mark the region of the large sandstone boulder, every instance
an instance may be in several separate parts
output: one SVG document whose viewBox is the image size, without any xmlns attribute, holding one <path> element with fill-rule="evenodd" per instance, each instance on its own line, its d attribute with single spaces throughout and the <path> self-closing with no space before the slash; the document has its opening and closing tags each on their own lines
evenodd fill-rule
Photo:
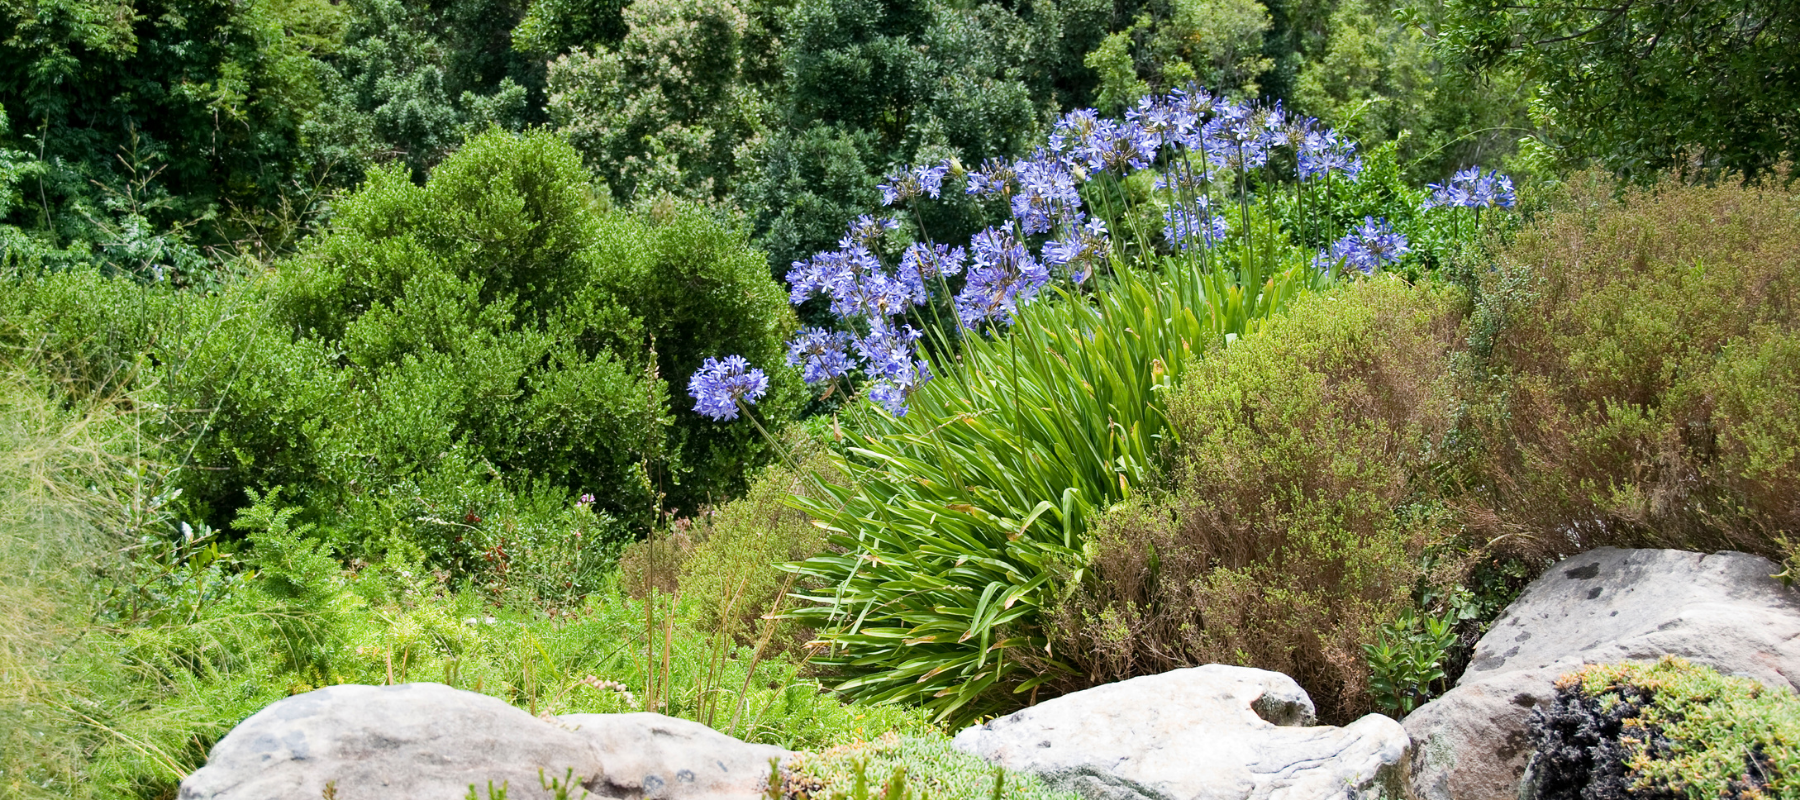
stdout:
<svg viewBox="0 0 1800 800">
<path fill-rule="evenodd" d="M 246 719 L 214 747 L 205 766 L 181 782 L 180 800 L 319 800 L 330 784 L 339 800 L 459 800 L 473 784 L 486 800 L 489 786 L 506 786 L 509 800 L 551 797 L 540 785 L 540 777 L 563 779 L 571 768 L 581 788 L 596 797 L 745 800 L 758 797 L 770 773 L 770 761 L 792 755 L 781 748 L 744 743 L 699 724 L 650 713 L 606 715 L 575 714 L 544 721 L 493 697 L 430 683 L 380 687 L 352 685 L 331 687 L 284 699 Z"/>
<path fill-rule="evenodd" d="M 1525 731 L 1532 710 L 1549 704 L 1557 677 L 1589 663 L 1656 660 L 1668 654 L 1790 691 L 1800 684 L 1800 594 L 1771 577 L 1780 568 L 1766 559 L 1732 551 L 1706 555 L 1687 551 L 1601 548 L 1564 560 L 1531 583 L 1477 644 L 1469 667 L 1451 692 L 1413 712 L 1403 723 L 1414 744 L 1411 774 L 1412 791 L 1423 800 L 1514 800 L 1532 749 Z"/>
<path fill-rule="evenodd" d="M 1408 740 L 1398 722 L 1372 714 L 1346 727 L 1312 726 L 1316 716 L 1309 696 L 1289 677 L 1276 672 L 1221 665 L 1209 665 L 1136 678 L 1066 695 L 957 734 L 952 745 L 1009 769 L 1036 774 L 1051 786 L 1098 800 L 1312 800 L 1399 797 Z"/>
</svg>

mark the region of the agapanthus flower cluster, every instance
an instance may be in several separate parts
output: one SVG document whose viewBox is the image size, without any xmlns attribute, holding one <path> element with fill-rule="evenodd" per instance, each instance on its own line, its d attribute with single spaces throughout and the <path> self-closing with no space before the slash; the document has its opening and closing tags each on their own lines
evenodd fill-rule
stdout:
<svg viewBox="0 0 1800 800">
<path fill-rule="evenodd" d="M 906 248 L 897 269 L 889 270 L 876 254 L 886 233 L 898 227 L 891 219 L 862 216 L 853 221 L 836 249 L 793 263 L 787 277 L 794 305 L 820 295 L 829 299 L 831 313 L 865 334 L 806 327 L 789 346 L 788 363 L 801 369 L 804 382 L 816 384 L 842 378 L 859 367 L 875 381 L 870 397 L 888 398 L 881 403 L 898 416 L 905 413 L 904 397 L 931 378 L 929 368 L 917 355 L 918 330 L 898 323 L 900 318 L 929 300 L 930 284 L 960 273 L 966 256 L 962 249 L 914 244 Z"/>
<path fill-rule="evenodd" d="M 1050 281 L 1049 272 L 1008 229 L 990 227 L 976 234 L 971 240 L 972 260 L 964 286 L 955 299 L 959 319 L 962 325 L 972 329 L 989 320 L 1010 324 L 1019 306 L 1032 300 Z"/>
<path fill-rule="evenodd" d="M 845 376 L 854 366 L 846 352 L 853 342 L 850 333 L 814 327 L 801 328 L 795 340 L 789 343 L 787 359 L 788 364 L 802 369 L 803 380 L 810 385 L 828 381 Z"/>
<path fill-rule="evenodd" d="M 1167 204 L 1163 234 L 1170 250 L 1217 248 L 1233 231 L 1218 201 L 1251 190 L 1246 174 L 1292 164 L 1302 183 L 1340 174 L 1355 181 L 1362 167 L 1355 145 L 1310 119 L 1292 117 L 1280 106 L 1233 102 L 1191 85 L 1186 89 L 1142 99 L 1121 120 L 1102 117 L 1092 109 L 1073 110 L 1056 121 L 1045 145 L 1023 159 L 990 158 L 967 173 L 947 162 L 895 169 L 880 186 L 884 206 L 940 198 L 951 175 L 966 179 L 964 191 L 1010 219 L 976 233 L 965 249 L 923 240 L 900 247 L 889 238 L 901 226 L 892 216 L 866 215 L 853 220 L 836 248 L 793 263 L 787 277 L 793 304 L 823 297 L 838 320 L 835 329 L 805 328 L 789 345 L 787 360 L 809 385 L 866 375 L 868 397 L 897 415 L 905 415 L 909 396 L 933 377 L 919 350 L 920 332 L 908 323 L 936 297 L 953 305 L 956 323 L 966 335 L 1012 324 L 1019 310 L 1042 294 L 1055 278 L 1083 285 L 1110 261 L 1115 248 L 1107 224 L 1084 208 L 1083 183 L 1096 178 L 1118 180 L 1148 168 L 1157 171 L 1153 189 Z M 1319 260 L 1369 273 L 1407 253 L 1407 241 L 1383 221 L 1367 219 Z M 704 413 L 724 415 L 755 397 L 747 365 L 708 362 L 690 386 Z M 1511 205 L 1511 182 L 1478 172 L 1453 179 L 1459 204 Z M 1113 182 L 1102 197 L 1118 197 L 1120 186 Z"/>
<path fill-rule="evenodd" d="M 1094 274 L 1098 266 L 1104 263 L 1110 250 L 1110 242 L 1106 225 L 1101 219 L 1091 219 L 1082 227 L 1068 226 L 1062 237 L 1047 242 L 1043 249 L 1043 260 L 1048 266 L 1061 268 L 1075 284 L 1081 284 Z"/>
<path fill-rule="evenodd" d="M 940 196 L 942 184 L 949 171 L 948 164 L 933 164 L 902 170 L 889 175 L 886 182 L 877 186 L 882 194 L 884 207 L 923 196 L 935 199 Z"/>
<path fill-rule="evenodd" d="M 1049 233 L 1058 222 L 1074 222 L 1079 220 L 1081 200 L 1073 177 L 1061 163 L 1053 160 L 1043 161 L 1032 160 L 1019 163 L 1015 169 L 1019 182 L 1019 191 L 1011 197 L 1011 210 L 1026 235 Z"/>
<path fill-rule="evenodd" d="M 1427 184 L 1432 193 L 1424 204 L 1424 208 L 1429 209 L 1438 207 L 1487 208 L 1491 207 L 1512 208 L 1515 203 L 1515 194 L 1512 179 L 1495 171 L 1483 172 L 1480 168 L 1471 166 L 1455 173 L 1446 184 Z"/>
<path fill-rule="evenodd" d="M 696 412 L 715 420 L 731 420 L 737 418 L 740 404 L 753 404 L 768 392 L 768 380 L 763 370 L 750 367 L 742 356 L 732 355 L 721 359 L 707 358 L 690 379 L 689 394 L 696 400 Z"/>
<path fill-rule="evenodd" d="M 1184 250 L 1198 246 L 1214 247 L 1229 234 L 1229 225 L 1225 217 L 1212 213 L 1209 199 L 1203 195 L 1188 203 L 1183 203 L 1172 206 L 1164 214 L 1165 223 L 1164 236 L 1171 246 Z"/>
<path fill-rule="evenodd" d="M 1341 262 L 1347 269 L 1354 269 L 1368 275 L 1385 265 L 1395 263 L 1411 251 L 1407 239 L 1393 229 L 1386 219 L 1377 220 L 1366 216 L 1364 221 L 1332 245 L 1328 253 L 1322 253 L 1313 261 L 1316 267 L 1327 270 Z"/>
<path fill-rule="evenodd" d="M 1299 177 L 1303 180 L 1317 179 L 1335 173 L 1340 173 L 1354 181 L 1359 175 L 1362 168 L 1361 159 L 1355 155 L 1356 143 L 1346 140 L 1341 140 L 1335 131 L 1325 130 L 1306 130 L 1296 151 Z"/>
</svg>

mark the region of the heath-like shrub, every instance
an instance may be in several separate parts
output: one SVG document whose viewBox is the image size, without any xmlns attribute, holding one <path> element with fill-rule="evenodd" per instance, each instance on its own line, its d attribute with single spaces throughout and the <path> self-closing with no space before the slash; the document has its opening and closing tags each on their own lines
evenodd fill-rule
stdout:
<svg viewBox="0 0 1800 800">
<path fill-rule="evenodd" d="M 769 632 L 764 616 L 781 611 L 791 600 L 782 594 L 802 586 L 779 565 L 806 559 L 823 549 L 826 535 L 807 515 L 793 507 L 792 497 L 815 495 L 813 474 L 827 474 L 830 469 L 828 458 L 816 452 L 793 465 L 775 464 L 758 475 L 745 495 L 721 507 L 706 517 L 693 534 L 699 539 L 681 565 L 678 581 L 681 593 L 690 598 L 698 625 L 746 641 L 769 634 L 771 647 L 786 650 L 805 629 L 786 621 L 774 632 Z"/>
<path fill-rule="evenodd" d="M 1301 681 L 1327 719 L 1343 719 L 1366 710 L 1367 671 L 1361 646 L 1410 603 L 1422 548 L 1439 532 L 1439 515 L 1429 511 L 1436 491 L 1422 475 L 1443 446 L 1455 405 L 1448 372 L 1449 354 L 1459 347 L 1462 295 L 1440 287 L 1412 287 L 1389 277 L 1302 299 L 1266 328 L 1191 366 L 1169 406 L 1177 441 L 1171 490 L 1112 509 L 1094 525 L 1087 576 L 1064 599 L 1051 626 L 1058 655 L 1080 666 L 1083 682 L 1098 683 L 1204 663 L 1230 663 L 1281 671 Z"/>
<path fill-rule="evenodd" d="M 1800 531 L 1800 313 L 1800 194 L 1768 188 L 1662 185 L 1609 197 L 1610 185 L 1594 179 L 1574 182 L 1558 213 L 1522 231 L 1484 281 L 1475 317 L 1470 424 L 1473 464 L 1467 519 L 1474 531 L 1516 552 L 1555 556 L 1602 545 L 1735 549 L 1780 556 L 1783 538 Z"/>
</svg>

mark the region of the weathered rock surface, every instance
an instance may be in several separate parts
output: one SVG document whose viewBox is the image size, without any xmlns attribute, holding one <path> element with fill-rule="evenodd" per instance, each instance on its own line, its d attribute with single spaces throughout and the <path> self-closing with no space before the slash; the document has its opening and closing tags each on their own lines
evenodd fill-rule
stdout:
<svg viewBox="0 0 1800 800">
<path fill-rule="evenodd" d="M 609 715 L 576 714 L 545 722 L 496 698 L 430 683 L 382 687 L 347 685 L 318 690 L 278 701 L 244 721 L 215 746 L 206 765 L 181 783 L 181 800 L 318 800 L 331 784 L 340 800 L 457 800 L 474 784 L 485 799 L 488 785 L 505 786 L 510 799 L 550 797 L 540 786 L 540 776 L 563 779 L 571 768 L 581 786 L 597 797 L 726 800 L 757 798 L 769 775 L 769 760 L 792 755 L 781 748 L 745 743 L 692 722 L 649 713 Z"/>
<path fill-rule="evenodd" d="M 1780 568 L 1766 559 L 1732 551 L 1708 555 L 1685 551 L 1602 548 L 1566 559 L 1531 583 L 1476 645 L 1470 666 L 1452 691 L 1415 711 L 1403 722 L 1414 743 L 1410 785 L 1420 800 L 1514 800 L 1532 749 L 1526 734 L 1529 712 L 1550 702 L 1557 677 L 1590 662 L 1653 661 L 1669 654 L 1788 690 L 1800 685 L 1800 594 L 1771 577 Z"/>
<path fill-rule="evenodd" d="M 1209 665 L 1136 678 L 1066 695 L 957 734 L 954 746 L 1012 770 L 1036 774 L 1053 787 L 1075 791 L 1087 798 L 1115 800 L 1301 800 L 1398 796 L 1408 741 L 1398 722 L 1372 714 L 1346 727 L 1312 726 L 1316 715 L 1310 698 L 1292 679 L 1279 673 L 1221 665 Z"/>
</svg>

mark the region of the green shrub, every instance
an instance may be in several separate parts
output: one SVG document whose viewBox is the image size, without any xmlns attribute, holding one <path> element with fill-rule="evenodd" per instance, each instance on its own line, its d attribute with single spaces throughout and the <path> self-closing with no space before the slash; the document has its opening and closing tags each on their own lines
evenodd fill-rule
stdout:
<svg viewBox="0 0 1800 800">
<path fill-rule="evenodd" d="M 1521 231 L 1483 282 L 1473 326 L 1476 359 L 1468 370 L 1470 482 L 1466 519 L 1473 533 L 1513 552 L 1552 557 L 1602 545 L 1741 550 L 1780 557 L 1783 539 L 1800 530 L 1800 448 L 1800 261 L 1800 194 L 1768 188 L 1665 185 L 1610 196 L 1611 184 L 1590 176 L 1572 183 L 1557 213 Z"/>
<path fill-rule="evenodd" d="M 715 510 L 690 530 L 697 541 L 680 565 L 679 589 L 692 602 L 697 624 L 710 631 L 724 633 L 744 642 L 764 633 L 763 616 L 780 612 L 791 600 L 785 595 L 796 587 L 792 574 L 782 571 L 781 565 L 805 559 L 823 550 L 826 534 L 792 504 L 792 497 L 816 495 L 812 476 L 830 469 L 824 454 L 813 454 L 793 466 L 773 465 L 756 478 L 745 495 Z M 790 649 L 806 630 L 784 620 L 771 645 L 778 649 Z"/>
<path fill-rule="evenodd" d="M 1554 800 L 1594 797 L 1800 798 L 1800 700 L 1784 687 L 1774 690 L 1751 679 L 1722 676 L 1712 669 L 1667 656 L 1656 664 L 1591 665 L 1559 679 L 1552 704 L 1532 714 L 1531 737 L 1536 750 L 1530 775 L 1538 797 Z"/>
<path fill-rule="evenodd" d="M 1171 490 L 1114 508 L 1094 523 L 1086 574 L 1062 600 L 1052 625 L 1054 650 L 1078 669 L 1082 683 L 1099 683 L 1201 663 L 1230 663 L 1285 672 L 1305 686 L 1327 721 L 1351 718 L 1369 707 L 1363 647 L 1410 603 L 1423 547 L 1442 533 L 1429 472 L 1450 429 L 1455 403 L 1446 354 L 1457 347 L 1463 298 L 1457 292 L 1384 278 L 1305 298 L 1263 330 L 1191 365 L 1170 402 L 1176 473 Z"/>
<path fill-rule="evenodd" d="M 93 393 L 144 386 L 168 425 L 158 433 L 177 439 L 183 512 L 223 530 L 257 492 L 285 485 L 319 535 L 337 541 L 344 557 L 372 557 L 387 540 L 410 540 L 443 566 L 490 581 L 528 575 L 559 595 L 579 594 L 628 529 L 646 530 L 662 506 L 691 509 L 742 489 L 744 478 L 770 451 L 754 434 L 682 414 L 684 381 L 704 355 L 728 346 L 760 359 L 778 360 L 794 316 L 744 235 L 700 208 L 668 203 L 636 213 L 606 209 L 574 151 L 552 135 L 474 137 L 418 187 L 398 168 L 371 172 L 367 186 L 338 202 L 331 225 L 296 257 L 209 296 L 80 272 L 23 276 L 0 289 L 0 342 L 42 355 L 44 367 Z M 800 403 L 797 378 L 779 375 L 764 408 L 780 420 Z"/>
</svg>

